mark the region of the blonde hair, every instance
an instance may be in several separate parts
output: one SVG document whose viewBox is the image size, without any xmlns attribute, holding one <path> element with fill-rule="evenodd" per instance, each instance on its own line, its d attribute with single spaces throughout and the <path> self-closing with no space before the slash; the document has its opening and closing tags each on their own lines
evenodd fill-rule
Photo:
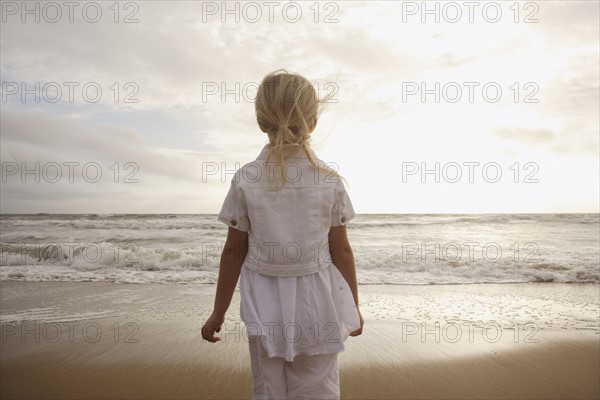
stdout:
<svg viewBox="0 0 600 400">
<path fill-rule="evenodd" d="M 275 181 L 275 191 L 280 190 L 279 180 L 282 188 L 287 178 L 285 170 L 283 144 L 289 144 L 296 145 L 298 149 L 302 149 L 310 162 L 318 171 L 324 171 L 329 175 L 346 180 L 334 170 L 320 165 L 312 156 L 310 150 L 310 134 L 315 127 L 322 109 L 318 104 L 325 103 L 329 100 L 329 95 L 321 101 L 317 96 L 314 87 L 307 79 L 300 75 L 283 69 L 279 69 L 269 74 L 264 78 L 259 86 L 255 101 L 255 108 L 257 121 L 261 129 L 268 134 L 270 142 L 269 151 L 266 162 L 270 159 L 276 160 L 275 164 L 279 166 L 279 177 Z"/>
</svg>

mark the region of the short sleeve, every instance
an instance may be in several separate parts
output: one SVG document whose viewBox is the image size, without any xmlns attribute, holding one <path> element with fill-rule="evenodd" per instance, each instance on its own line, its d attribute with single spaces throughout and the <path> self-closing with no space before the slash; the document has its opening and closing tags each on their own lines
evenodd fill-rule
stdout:
<svg viewBox="0 0 600 400">
<path fill-rule="evenodd" d="M 334 198 L 334 204 L 332 209 L 331 220 L 331 226 L 339 226 L 347 224 L 351 220 L 355 217 L 355 212 L 351 201 L 349 197 L 342 181 L 338 179 L 338 184 L 336 187 L 336 192 Z"/>
<path fill-rule="evenodd" d="M 233 228 L 244 232 L 248 232 L 250 228 L 250 224 L 248 215 L 247 206 L 243 193 L 243 192 L 236 183 L 236 178 L 232 179 L 230 188 L 223 203 L 222 208 L 218 216 L 218 220 Z"/>
</svg>

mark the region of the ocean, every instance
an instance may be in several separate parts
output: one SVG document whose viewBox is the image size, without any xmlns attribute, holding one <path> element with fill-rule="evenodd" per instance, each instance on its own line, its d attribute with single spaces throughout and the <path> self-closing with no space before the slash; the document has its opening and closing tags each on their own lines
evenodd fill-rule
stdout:
<svg viewBox="0 0 600 400">
<path fill-rule="evenodd" d="M 348 236 L 354 253 L 359 284 L 421 285 L 453 284 L 544 282 L 551 283 L 600 283 L 600 214 L 594 214 L 359 214 L 348 225 Z M 0 215 L 0 238 L 1 246 L 0 281 L 94 281 L 124 283 L 157 283 L 168 284 L 191 283 L 215 284 L 217 280 L 221 249 L 226 237 L 227 227 L 213 214 L 58 214 L 11 215 Z"/>
</svg>

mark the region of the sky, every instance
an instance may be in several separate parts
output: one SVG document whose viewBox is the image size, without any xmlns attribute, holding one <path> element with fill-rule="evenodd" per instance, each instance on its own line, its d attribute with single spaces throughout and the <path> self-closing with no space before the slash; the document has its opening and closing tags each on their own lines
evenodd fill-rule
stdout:
<svg viewBox="0 0 600 400">
<path fill-rule="evenodd" d="M 330 97 L 324 106 L 310 144 L 320 159 L 335 166 L 348 183 L 347 188 L 356 213 L 496 213 L 599 212 L 600 60 L 599 1 L 448 2 L 374 1 L 242 2 L 159 1 L 50 3 L 1 1 L 0 78 L 2 85 L 0 139 L 2 170 L 0 213 L 219 213 L 235 169 L 255 159 L 268 140 L 256 123 L 253 99 L 262 77 L 281 67 L 309 78 L 321 98 Z"/>
</svg>

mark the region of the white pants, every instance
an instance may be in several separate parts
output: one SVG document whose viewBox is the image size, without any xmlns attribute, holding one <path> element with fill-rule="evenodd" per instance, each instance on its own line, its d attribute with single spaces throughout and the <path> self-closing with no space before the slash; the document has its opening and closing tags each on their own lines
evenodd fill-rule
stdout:
<svg viewBox="0 0 600 400">
<path fill-rule="evenodd" d="M 269 358 L 260 341 L 256 340 L 249 340 L 250 353 L 253 384 L 252 400 L 275 399 L 317 399 L 321 400 L 330 399 L 340 399 L 338 353 L 311 356 L 297 355 L 292 363 L 281 357 Z"/>
</svg>

